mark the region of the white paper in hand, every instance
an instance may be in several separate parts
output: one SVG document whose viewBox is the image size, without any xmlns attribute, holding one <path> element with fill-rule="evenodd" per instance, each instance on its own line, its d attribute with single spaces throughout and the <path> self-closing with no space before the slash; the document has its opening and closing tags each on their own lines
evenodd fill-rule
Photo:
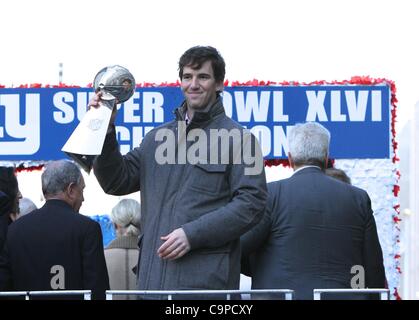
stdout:
<svg viewBox="0 0 419 320">
<path fill-rule="evenodd" d="M 86 113 L 83 118 L 70 137 L 62 149 L 62 151 L 72 153 L 84 155 L 99 155 L 101 154 L 104 142 L 112 113 L 111 109 L 103 105 L 98 108 L 90 108 Z"/>
</svg>

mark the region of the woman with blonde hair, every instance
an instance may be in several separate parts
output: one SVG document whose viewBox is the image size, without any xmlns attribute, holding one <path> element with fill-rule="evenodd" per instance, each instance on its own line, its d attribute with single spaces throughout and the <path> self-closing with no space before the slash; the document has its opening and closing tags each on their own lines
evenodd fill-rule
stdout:
<svg viewBox="0 0 419 320">
<path fill-rule="evenodd" d="M 130 199 L 123 199 L 113 208 L 110 217 L 116 231 L 116 237 L 105 249 L 105 255 L 108 271 L 111 290 L 133 290 L 137 289 L 136 282 L 137 281 L 136 272 L 139 252 L 138 247 L 138 240 L 140 233 L 141 206 L 136 200 Z M 128 296 L 115 295 L 113 299 L 137 299 L 134 295 Z"/>
</svg>

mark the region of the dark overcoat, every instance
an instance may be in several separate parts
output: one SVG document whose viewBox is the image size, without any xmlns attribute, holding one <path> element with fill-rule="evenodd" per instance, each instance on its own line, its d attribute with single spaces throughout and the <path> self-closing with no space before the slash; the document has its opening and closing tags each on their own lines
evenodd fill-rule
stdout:
<svg viewBox="0 0 419 320">
<path fill-rule="evenodd" d="M 152 290 L 197 289 L 238 289 L 240 274 L 240 252 L 239 237 L 259 221 L 263 213 L 267 195 L 264 168 L 257 174 L 245 175 L 245 167 L 252 167 L 243 161 L 237 161 L 237 154 L 233 154 L 233 148 L 224 149 L 219 151 L 230 153 L 228 163 L 218 162 L 214 164 L 192 164 L 175 158 L 175 164 L 159 164 L 156 160 L 158 149 L 166 140 L 163 136 L 169 137 L 172 132 L 176 138 L 173 142 L 177 156 L 182 148 L 178 140 L 178 126 L 185 123 L 182 113 L 186 110 L 184 105 L 176 111 L 176 119 L 149 132 L 139 146 L 124 156 L 120 154 L 114 131 L 107 135 L 102 153 L 97 159 L 94 168 L 96 177 L 106 193 L 119 196 L 141 190 L 142 217 L 141 221 L 143 236 L 140 242 L 139 281 L 139 289 Z M 222 103 L 220 98 L 207 112 L 196 112 L 192 120 L 187 127 L 186 135 L 194 129 L 204 130 L 206 137 L 210 137 L 210 130 L 226 129 L 225 135 L 233 128 L 243 133 L 243 127 L 226 116 Z M 161 238 L 181 226 L 184 230 L 191 246 L 191 250 L 181 258 L 169 261 L 161 259 L 156 252 L 162 244 Z M 204 144 L 209 156 L 211 147 L 208 139 Z M 192 142 L 188 141 L 185 149 L 191 146 Z M 250 140 L 254 142 L 254 136 L 250 134 Z"/>
</svg>

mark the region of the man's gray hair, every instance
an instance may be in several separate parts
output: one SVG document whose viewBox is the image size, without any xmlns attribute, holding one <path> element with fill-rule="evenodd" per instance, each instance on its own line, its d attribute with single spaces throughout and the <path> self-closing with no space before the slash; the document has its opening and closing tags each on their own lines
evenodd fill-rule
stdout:
<svg viewBox="0 0 419 320">
<path fill-rule="evenodd" d="M 329 153 L 330 133 L 325 127 L 318 123 L 314 122 L 303 123 L 297 124 L 291 128 L 288 134 L 288 140 L 289 152 L 295 165 L 299 166 L 304 165 L 315 165 L 325 168 L 325 160 Z"/>
<path fill-rule="evenodd" d="M 79 185 L 82 177 L 82 173 L 77 165 L 67 160 L 59 160 L 51 162 L 46 165 L 41 177 L 42 185 L 42 189 L 44 196 L 50 195 L 54 195 L 58 194 L 62 192 L 72 183 Z"/>
<path fill-rule="evenodd" d="M 19 218 L 37 209 L 37 207 L 34 202 L 31 199 L 24 197 L 23 198 L 19 200 L 19 207 L 20 209 Z"/>
</svg>

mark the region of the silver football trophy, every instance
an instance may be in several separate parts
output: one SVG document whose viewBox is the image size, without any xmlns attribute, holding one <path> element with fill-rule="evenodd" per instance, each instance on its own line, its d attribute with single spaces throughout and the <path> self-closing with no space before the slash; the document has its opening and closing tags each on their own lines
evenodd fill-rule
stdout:
<svg viewBox="0 0 419 320">
<path fill-rule="evenodd" d="M 126 101 L 133 95 L 135 88 L 135 80 L 131 73 L 125 68 L 118 65 L 106 67 L 99 71 L 95 77 L 93 85 L 96 92 L 102 92 L 101 96 L 100 107 L 96 108 L 92 107 L 88 110 L 62 149 L 65 153 L 79 164 L 88 174 L 93 166 L 93 162 L 96 156 L 101 154 L 107 131 L 115 103 L 122 103 Z"/>
</svg>

